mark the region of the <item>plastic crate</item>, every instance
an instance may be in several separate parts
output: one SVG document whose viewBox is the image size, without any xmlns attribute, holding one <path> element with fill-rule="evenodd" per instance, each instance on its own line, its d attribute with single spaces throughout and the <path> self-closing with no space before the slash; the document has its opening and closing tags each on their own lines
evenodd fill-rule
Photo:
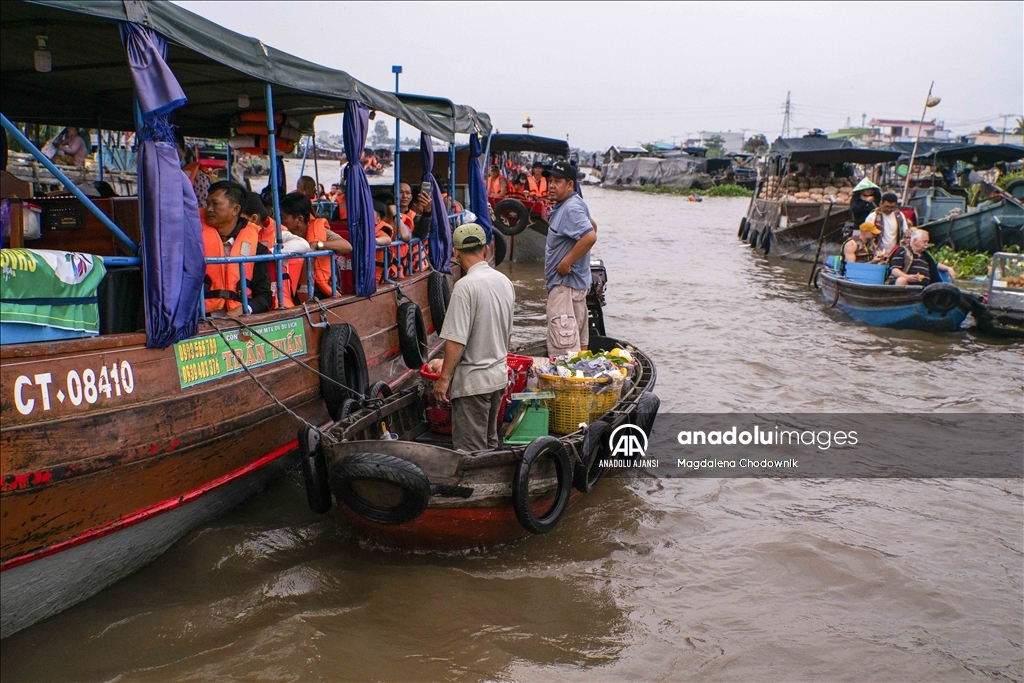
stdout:
<svg viewBox="0 0 1024 683">
<path fill-rule="evenodd" d="M 844 274 L 846 278 L 855 282 L 866 284 L 884 284 L 885 278 L 886 266 L 883 264 L 857 263 L 849 262 L 845 264 Z"/>
<path fill-rule="evenodd" d="M 607 377 L 599 378 L 564 378 L 557 375 L 540 374 L 538 378 L 538 389 L 555 393 L 555 399 L 545 401 L 549 411 L 549 430 L 553 433 L 563 435 L 578 431 L 580 423 L 591 423 L 613 407 L 620 396 L 623 384 L 623 379 L 613 380 Z"/>
<path fill-rule="evenodd" d="M 508 354 L 507 358 L 508 374 L 508 384 L 499 409 L 499 422 L 511 419 L 509 408 L 512 394 L 524 391 L 527 385 L 529 370 L 533 366 L 533 361 L 531 357 Z"/>
</svg>

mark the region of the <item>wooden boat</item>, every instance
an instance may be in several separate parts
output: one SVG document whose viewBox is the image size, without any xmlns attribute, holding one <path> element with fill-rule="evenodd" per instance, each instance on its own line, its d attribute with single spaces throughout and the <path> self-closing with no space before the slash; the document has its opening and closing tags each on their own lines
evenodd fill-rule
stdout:
<svg viewBox="0 0 1024 683">
<path fill-rule="evenodd" d="M 530 261 L 543 260 L 545 239 L 547 234 L 548 218 L 551 206 L 545 199 L 537 200 L 526 197 L 491 198 L 489 199 L 495 219 L 494 227 L 508 239 L 507 252 L 509 261 Z M 489 160 L 495 155 L 517 154 L 527 152 L 548 156 L 555 159 L 560 158 L 569 159 L 570 149 L 567 141 L 531 135 L 507 134 L 495 134 L 490 136 L 486 155 Z"/>
<path fill-rule="evenodd" d="M 1024 255 L 1011 253 L 997 253 L 993 255 L 988 290 L 984 297 L 972 298 L 970 301 L 977 330 L 986 335 L 1009 339 L 1024 339 Z"/>
<path fill-rule="evenodd" d="M 141 222 L 137 198 L 119 198 L 97 206 L 83 198 L 48 198 L 59 216 L 75 216 L 71 230 L 46 230 L 37 245 L 105 257 L 110 296 L 100 301 L 101 332 L 98 336 L 0 345 L 0 579 L 0 637 L 4 637 L 89 597 L 152 560 L 195 525 L 224 512 L 261 488 L 296 451 L 296 419 L 319 426 L 328 424 L 346 396 L 338 382 L 361 394 L 403 384 L 440 345 L 432 330 L 443 315 L 451 276 L 419 270 L 365 298 L 342 294 L 294 308 L 200 323 L 197 334 L 166 348 L 149 348 L 135 316 L 145 286 L 135 256 L 126 256 L 108 230 L 138 244 Z M 284 111 L 340 111 L 348 101 L 372 97 L 375 109 L 386 110 L 444 138 L 446 129 L 392 97 L 339 73 L 267 49 L 169 3 L 96 2 L 67 8 L 25 2 L 5 4 L 2 22 L 4 127 L 10 135 L 21 134 L 7 118 L 86 125 L 97 101 L 107 125 L 132 126 L 133 89 L 128 66 L 111 67 L 125 55 L 120 35 L 121 24 L 143 24 L 170 41 L 168 65 L 187 64 L 183 84 L 200 112 L 185 107 L 174 115 L 185 134 L 214 134 L 211 121 L 220 121 L 225 134 L 234 103 L 223 104 L 223 92 L 243 92 L 242 83 L 263 82 Z M 52 40 L 94 46 L 69 68 L 81 69 L 72 80 L 62 80 L 60 96 L 78 105 L 50 113 L 51 95 L 30 61 L 36 43 L 28 26 L 47 26 Z M 5 276 L 27 253 L 13 249 L 2 251 Z M 207 56 L 201 41 L 217 36 L 219 62 Z M 407 315 L 415 306 L 418 325 L 399 324 L 400 306 Z M 308 77 L 301 91 L 288 85 Z"/>
<path fill-rule="evenodd" d="M 645 353 L 632 352 L 640 367 L 612 408 L 600 418 L 567 436 L 541 436 L 528 445 L 506 445 L 493 450 L 468 453 L 452 450 L 450 439 L 430 432 L 424 420 L 425 400 L 422 387 L 414 387 L 379 401 L 366 403 L 358 410 L 337 422 L 318 442 L 316 434 L 306 434 L 303 458 L 311 507 L 321 513 L 330 509 L 332 493 L 343 516 L 364 536 L 390 546 L 428 550 L 450 550 L 485 547 L 552 530 L 565 510 L 598 482 L 609 457 L 608 435 L 623 424 L 635 425 L 649 435 L 660 403 L 653 391 L 656 380 L 656 367 Z M 591 337 L 592 350 L 610 350 L 623 342 L 605 337 Z M 543 341 L 516 351 L 524 356 L 545 354 Z M 381 439 L 383 421 L 398 439 Z M 561 465 L 541 460 L 554 452 Z"/>
<path fill-rule="evenodd" d="M 826 267 L 816 277 L 816 284 L 820 289 L 823 300 L 832 308 L 838 308 L 854 319 L 872 326 L 942 332 L 959 330 L 972 306 L 955 286 L 942 282 L 936 282 L 926 287 L 916 286 L 899 286 L 883 284 L 866 284 L 851 280 Z"/>
<path fill-rule="evenodd" d="M 991 201 L 987 201 L 962 213 L 953 213 L 947 216 L 919 226 L 929 233 L 931 243 L 940 246 L 947 245 L 956 250 L 979 252 L 991 254 L 1005 249 L 1013 245 L 1022 246 L 1021 228 L 1024 223 L 1024 207 L 1014 200 L 1001 198 Z"/>
<path fill-rule="evenodd" d="M 738 231 L 738 237 L 768 255 L 793 260 L 813 262 L 820 240 L 823 253 L 838 253 L 844 238 L 842 226 L 851 219 L 849 201 L 854 181 L 849 176 L 851 164 L 857 164 L 867 167 L 891 163 L 899 157 L 899 152 L 856 148 L 850 142 L 811 135 L 802 138 L 776 139 L 762 169 L 760 183 L 753 196 Z"/>
</svg>

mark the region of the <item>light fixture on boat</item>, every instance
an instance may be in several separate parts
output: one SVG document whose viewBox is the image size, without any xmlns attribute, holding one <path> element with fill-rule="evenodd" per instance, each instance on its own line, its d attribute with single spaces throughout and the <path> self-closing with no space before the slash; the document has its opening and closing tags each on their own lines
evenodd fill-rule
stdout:
<svg viewBox="0 0 1024 683">
<path fill-rule="evenodd" d="M 250 104 L 250 100 L 248 94 L 243 92 L 238 95 L 237 100 L 237 104 L 239 108 L 244 109 L 249 108 Z"/>
<path fill-rule="evenodd" d="M 52 67 L 52 56 L 47 46 L 48 35 L 36 35 L 37 45 L 37 49 L 33 52 L 34 62 L 34 70 L 41 73 L 47 73 L 51 71 Z"/>
</svg>

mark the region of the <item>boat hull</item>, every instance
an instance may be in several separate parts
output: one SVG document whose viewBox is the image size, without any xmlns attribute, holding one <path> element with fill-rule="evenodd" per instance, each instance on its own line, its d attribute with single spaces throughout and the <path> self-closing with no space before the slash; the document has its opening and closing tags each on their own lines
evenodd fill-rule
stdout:
<svg viewBox="0 0 1024 683">
<path fill-rule="evenodd" d="M 947 245 L 956 250 L 980 252 L 991 254 L 1004 249 L 1007 245 L 1001 243 L 996 218 L 1024 216 L 1024 209 L 1007 200 L 1000 200 L 983 204 L 975 210 L 953 215 L 922 225 L 921 228 L 928 231 L 931 243 L 938 246 Z"/>
<path fill-rule="evenodd" d="M 235 505 L 259 487 L 224 488 L 286 457 L 296 449 L 299 422 L 266 394 L 238 364 L 235 373 L 186 387 L 175 348 L 146 349 L 144 334 L 129 334 L 0 347 L 0 466 L 0 519 L 0 599 L 3 603 L 3 637 L 91 595 L 148 562 L 196 524 Z M 285 346 L 304 363 L 319 368 L 320 317 L 333 324 L 347 322 L 355 328 L 366 354 L 368 382 L 384 381 L 396 387 L 415 374 L 402 361 L 398 340 L 396 292 L 388 286 L 370 298 L 347 297 L 327 300 L 307 316 L 300 307 L 248 317 L 248 325 L 290 324 L 296 331 Z M 320 393 L 320 376 L 265 348 L 261 359 L 254 336 L 251 373 L 274 397 L 307 422 L 324 426 L 331 421 Z M 432 331 L 426 274 L 418 274 L 401 281 L 402 293 L 420 305 L 428 329 Z M 130 527 L 134 541 L 120 543 L 116 562 L 86 548 L 109 537 L 121 538 Z M 102 370 L 112 378 L 117 369 L 121 383 L 105 392 L 95 382 Z M 204 324 L 191 340 L 218 340 L 217 331 Z M 441 344 L 433 333 L 427 345 L 434 354 Z M 35 584 L 18 578 L 26 573 L 43 577 Z M 179 508 L 193 506 L 204 513 L 178 513 Z M 226 319 L 218 324 L 230 331 L 234 324 Z M 30 585 L 46 592 L 25 593 Z"/>
<path fill-rule="evenodd" d="M 821 254 L 838 254 L 843 240 L 842 227 L 851 217 L 848 204 L 835 204 L 830 207 L 829 203 L 787 202 L 753 198 L 747 214 L 749 229 L 747 241 L 762 251 L 766 251 L 765 247 L 768 243 L 767 256 L 812 263 L 817 253 L 818 241 L 822 241 Z"/>
<path fill-rule="evenodd" d="M 923 288 L 918 286 L 898 287 L 894 285 L 871 285 L 854 282 L 825 271 L 820 274 L 818 281 L 823 300 L 831 307 L 838 308 L 855 320 L 871 326 L 899 329 L 909 329 L 938 332 L 948 332 L 960 329 L 968 312 L 967 308 L 957 307 L 943 314 L 929 310 L 922 301 Z"/>
</svg>

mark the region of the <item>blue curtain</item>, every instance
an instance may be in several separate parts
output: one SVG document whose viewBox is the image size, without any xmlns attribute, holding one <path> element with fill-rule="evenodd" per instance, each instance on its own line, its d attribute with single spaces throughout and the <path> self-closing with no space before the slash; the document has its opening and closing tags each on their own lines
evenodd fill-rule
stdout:
<svg viewBox="0 0 1024 683">
<path fill-rule="evenodd" d="M 360 296 L 370 296 L 376 291 L 375 240 L 375 217 L 373 211 L 373 197 L 360 160 L 368 131 L 369 111 L 360 102 L 348 101 L 346 107 L 343 124 L 343 142 L 345 154 L 348 161 L 344 171 L 344 179 L 346 187 L 346 202 L 350 240 L 353 249 L 352 253 L 353 273 L 356 294 Z"/>
<path fill-rule="evenodd" d="M 431 265 L 434 270 L 445 273 L 451 273 L 450 266 L 452 250 L 451 230 L 440 187 L 432 172 L 434 160 L 432 141 L 431 137 L 421 132 L 420 148 L 422 165 L 424 170 L 424 181 L 430 183 L 432 201 L 431 226 L 428 239 L 430 248 L 429 253 Z"/>
<path fill-rule="evenodd" d="M 471 210 L 477 216 L 476 223 L 482 226 L 486 234 L 488 244 L 492 238 L 493 226 L 491 222 L 487 190 L 479 158 L 483 151 L 477 134 L 473 133 L 470 137 L 468 166 L 469 196 Z"/>
<path fill-rule="evenodd" d="M 191 183 L 180 167 L 168 114 L 186 102 L 184 93 L 166 63 L 167 45 L 161 37 L 148 28 L 133 23 L 121 23 L 120 30 L 131 71 L 136 96 L 142 115 L 142 126 L 138 134 L 139 199 L 142 239 L 141 247 L 145 286 L 147 347 L 162 348 L 195 334 L 198 326 L 198 314 L 205 272 L 204 249 L 198 204 Z"/>
</svg>

